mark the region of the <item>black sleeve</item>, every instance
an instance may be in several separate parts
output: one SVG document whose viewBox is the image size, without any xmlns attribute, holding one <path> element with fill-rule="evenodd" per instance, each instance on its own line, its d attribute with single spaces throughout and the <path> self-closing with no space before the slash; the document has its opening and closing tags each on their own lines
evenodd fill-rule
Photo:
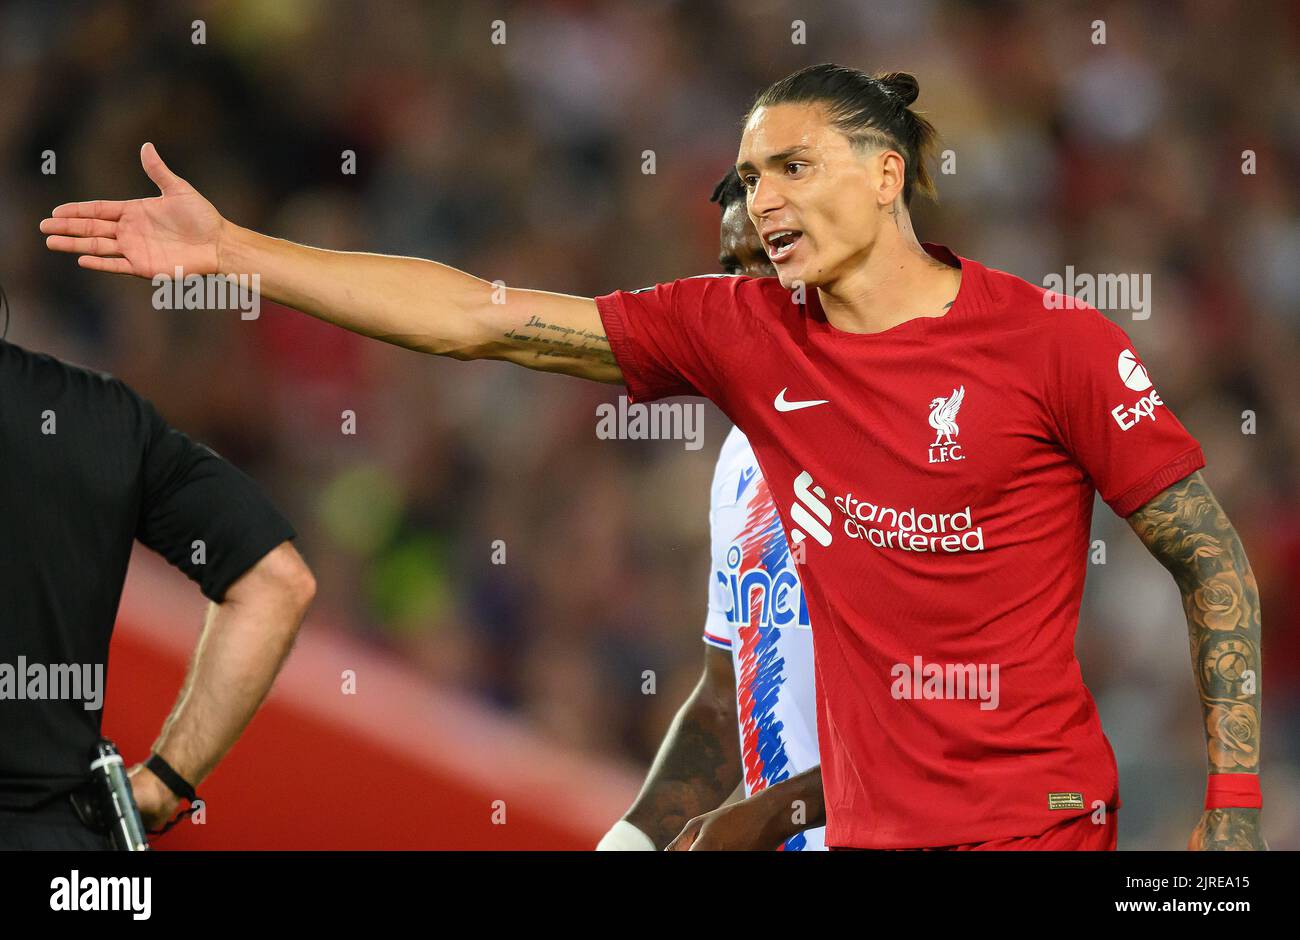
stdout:
<svg viewBox="0 0 1300 940">
<path fill-rule="evenodd" d="M 142 401 L 149 430 L 142 470 L 143 494 L 136 537 L 197 583 L 206 597 L 220 604 L 230 586 L 274 548 L 297 533 L 252 479 L 204 445 L 168 425 L 150 403 Z M 195 542 L 203 542 L 201 555 Z"/>
</svg>

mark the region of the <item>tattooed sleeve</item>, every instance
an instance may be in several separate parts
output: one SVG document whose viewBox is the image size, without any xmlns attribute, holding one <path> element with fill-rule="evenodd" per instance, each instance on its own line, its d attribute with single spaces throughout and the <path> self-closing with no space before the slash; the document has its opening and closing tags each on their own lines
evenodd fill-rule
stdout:
<svg viewBox="0 0 1300 940">
<path fill-rule="evenodd" d="M 735 677 L 730 652 L 707 647 L 705 670 L 700 682 L 677 715 L 663 741 L 640 794 L 625 818 L 646 833 L 659 849 L 666 847 L 691 819 L 719 806 L 742 780 L 735 692 Z"/>
<path fill-rule="evenodd" d="M 1128 522 L 1157 559 L 1172 573 L 1179 588 L 1188 623 L 1193 668 L 1203 707 L 1208 745 L 1208 766 L 1211 773 L 1258 772 L 1259 761 L 1261 688 L 1260 660 L 1261 618 L 1258 588 L 1240 540 L 1199 471 L 1172 486 L 1129 517 Z"/>
<path fill-rule="evenodd" d="M 1170 487 L 1127 519 L 1149 550 L 1175 577 L 1186 613 L 1193 670 L 1202 705 L 1207 740 L 1208 773 L 1259 773 L 1260 753 L 1261 675 L 1261 616 L 1258 587 L 1239 538 L 1199 472 Z M 1192 835 L 1188 848 L 1211 850 L 1268 848 L 1259 830 L 1259 809 L 1221 808 L 1206 811 Z"/>
</svg>

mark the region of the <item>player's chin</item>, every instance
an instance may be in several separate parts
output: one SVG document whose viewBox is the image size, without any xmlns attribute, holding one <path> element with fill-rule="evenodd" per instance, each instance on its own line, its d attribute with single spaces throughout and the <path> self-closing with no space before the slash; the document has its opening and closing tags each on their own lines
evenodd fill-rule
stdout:
<svg viewBox="0 0 1300 940">
<path fill-rule="evenodd" d="M 811 266 L 804 260 L 792 261 L 774 264 L 776 274 L 782 286 L 788 290 L 794 290 L 800 286 L 807 287 L 816 286 L 808 283 L 808 271 Z"/>
</svg>

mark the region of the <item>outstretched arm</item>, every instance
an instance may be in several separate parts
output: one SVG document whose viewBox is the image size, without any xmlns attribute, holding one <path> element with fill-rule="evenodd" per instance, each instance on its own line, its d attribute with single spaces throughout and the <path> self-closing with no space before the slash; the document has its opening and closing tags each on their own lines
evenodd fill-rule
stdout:
<svg viewBox="0 0 1300 940">
<path fill-rule="evenodd" d="M 1207 762 L 1209 775 L 1258 775 L 1260 760 L 1261 668 L 1261 616 L 1257 584 L 1238 536 L 1199 471 L 1165 490 L 1127 520 L 1154 556 L 1172 573 L 1180 591 L 1187 618 L 1193 669 L 1202 704 L 1208 745 Z M 1188 844 L 1192 850 L 1267 849 L 1260 832 L 1260 809 L 1230 806 L 1205 810 Z"/>
<path fill-rule="evenodd" d="M 316 249 L 261 235 L 228 222 L 204 196 L 167 168 L 151 143 L 141 150 L 141 165 L 162 194 L 157 197 L 124 201 L 94 201 L 60 205 L 40 224 L 50 250 L 78 254 L 82 268 L 145 277 L 172 276 L 178 267 L 184 275 L 257 275 L 262 296 L 358 333 L 426 353 L 462 359 L 501 359 L 531 368 L 613 383 L 623 381 L 593 299 L 553 293 L 500 287 L 450 267 L 427 260 Z"/>
</svg>

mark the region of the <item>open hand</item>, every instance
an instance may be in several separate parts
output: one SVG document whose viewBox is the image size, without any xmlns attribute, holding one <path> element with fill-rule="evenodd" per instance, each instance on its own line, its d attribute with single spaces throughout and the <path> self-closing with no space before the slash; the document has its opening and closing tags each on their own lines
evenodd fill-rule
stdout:
<svg viewBox="0 0 1300 940">
<path fill-rule="evenodd" d="M 227 223 L 211 203 L 186 182 L 169 170 L 150 142 L 141 148 L 141 163 L 149 178 L 158 186 L 161 196 L 123 201 L 100 200 L 59 205 L 39 226 L 49 250 L 78 254 L 78 265 L 88 269 L 151 278 L 158 275 L 175 276 L 175 268 L 181 268 L 182 275 L 217 274 L 222 233 Z"/>
</svg>

